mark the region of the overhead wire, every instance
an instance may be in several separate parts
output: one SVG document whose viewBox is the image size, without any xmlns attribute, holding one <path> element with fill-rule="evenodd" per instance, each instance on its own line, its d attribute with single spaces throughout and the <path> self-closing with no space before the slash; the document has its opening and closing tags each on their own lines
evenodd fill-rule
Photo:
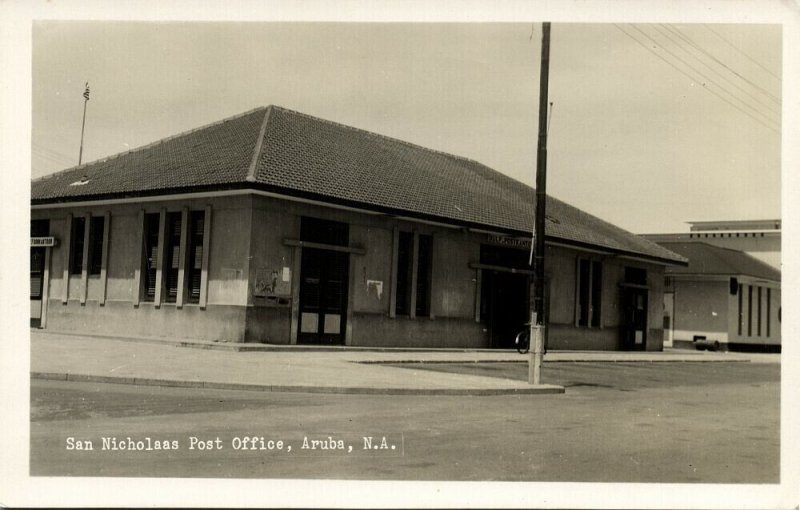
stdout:
<svg viewBox="0 0 800 510">
<path fill-rule="evenodd" d="M 750 56 L 742 50 L 728 40 L 716 31 L 711 28 L 708 24 L 704 24 L 703 26 L 710 31 L 716 35 L 726 43 L 749 60 L 758 66 L 766 72 L 780 82 L 781 78 L 779 76 Z"/>
<path fill-rule="evenodd" d="M 620 25 L 615 23 L 614 26 L 622 33 L 659 59 L 666 63 L 685 76 L 694 82 L 698 82 L 699 80 L 682 69 L 675 64 L 656 52 L 647 45 L 623 29 Z M 726 98 L 711 88 L 703 86 L 703 89 L 716 96 L 755 121 L 764 127 L 774 132 L 780 134 L 779 130 L 751 114 Z"/>
<path fill-rule="evenodd" d="M 780 116 L 780 110 L 776 109 L 775 105 L 769 104 L 765 102 L 757 95 L 749 91 L 745 88 L 737 84 L 734 80 L 718 71 L 713 67 L 705 62 L 697 56 L 692 55 L 696 60 L 709 69 L 715 74 L 758 103 L 777 115 Z M 668 32 L 665 36 L 689 54 L 692 54 L 679 43 L 669 37 L 669 33 L 674 34 L 693 48 L 707 55 L 721 65 L 727 68 L 725 64 L 717 60 L 716 58 L 701 47 L 693 43 L 690 39 L 683 36 L 683 34 L 676 29 L 668 25 L 660 24 Z M 762 94 L 772 98 L 773 96 L 766 91 L 762 91 Z M 780 104 L 778 100 L 777 104 Z"/>
<path fill-rule="evenodd" d="M 702 65 L 731 85 L 758 103 L 769 112 L 780 118 L 780 110 L 776 109 L 773 105 L 767 104 L 758 97 L 740 86 L 732 80 L 715 69 L 693 54 L 677 41 L 671 37 L 669 27 L 662 24 L 661 26 L 667 31 L 665 32 L 660 30 L 654 25 L 654 29 L 664 36 L 668 40 Z M 737 97 L 739 101 L 746 104 L 746 101 Z M 774 119 L 769 120 L 778 123 L 781 121 Z M 732 92 L 726 91 L 731 95 L 736 97 Z M 715 83 L 718 87 L 723 88 L 717 83 Z"/>
<path fill-rule="evenodd" d="M 683 32 L 677 27 L 673 28 L 681 34 L 682 34 L 685 39 L 694 47 L 705 54 L 710 58 L 747 83 L 764 94 L 777 104 L 780 105 L 780 98 L 752 81 L 718 59 L 692 40 L 688 35 L 683 35 Z"/>
<path fill-rule="evenodd" d="M 769 122 L 775 122 L 774 120 L 763 113 L 757 108 L 742 100 L 738 97 L 696 68 L 674 53 L 669 49 L 665 45 L 661 44 L 652 37 L 635 25 L 631 25 L 631 27 L 639 32 L 674 58 L 678 60 L 701 77 L 705 82 L 701 82 L 702 86 L 708 89 L 705 83 L 709 83 L 714 85 L 749 109 L 757 115 L 761 116 L 765 120 Z"/>
</svg>

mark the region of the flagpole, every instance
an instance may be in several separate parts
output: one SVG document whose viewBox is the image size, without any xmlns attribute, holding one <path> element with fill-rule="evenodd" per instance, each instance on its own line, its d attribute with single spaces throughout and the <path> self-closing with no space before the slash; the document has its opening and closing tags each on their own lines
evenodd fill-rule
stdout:
<svg viewBox="0 0 800 510">
<path fill-rule="evenodd" d="M 83 95 L 85 99 L 84 106 L 83 116 L 80 145 L 78 166 L 80 166 L 82 161 L 82 155 L 84 135 L 86 114 L 86 111 L 89 98 L 89 91 L 88 82 L 86 82 L 85 91 Z"/>
</svg>

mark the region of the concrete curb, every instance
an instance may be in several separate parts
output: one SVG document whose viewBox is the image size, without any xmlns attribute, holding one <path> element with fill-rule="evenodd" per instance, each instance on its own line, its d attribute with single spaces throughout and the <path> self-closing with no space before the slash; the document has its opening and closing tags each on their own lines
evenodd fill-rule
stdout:
<svg viewBox="0 0 800 510">
<path fill-rule="evenodd" d="M 185 339 L 165 339 L 142 337 L 109 336 L 60 332 L 53 333 L 35 330 L 38 335 L 56 335 L 80 338 L 94 338 L 125 342 L 151 344 L 195 349 L 234 352 L 324 352 L 352 353 L 367 352 L 390 353 L 450 353 L 499 354 L 503 352 L 495 349 L 447 349 L 425 348 L 380 347 L 327 346 L 242 343 L 208 342 Z M 634 362 L 638 363 L 649 362 L 702 362 L 749 362 L 749 359 L 724 359 L 720 358 L 702 359 L 707 356 L 689 350 L 690 354 L 679 354 L 655 352 L 651 356 L 659 356 L 659 359 L 640 359 L 641 354 L 632 353 L 607 359 L 588 357 L 574 351 L 557 351 L 550 354 L 566 359 L 548 359 L 546 354 L 543 362 L 547 363 L 560 362 L 584 362 L 588 363 L 601 362 Z M 528 355 L 520 355 L 519 359 L 511 360 L 506 359 L 490 360 L 378 360 L 352 361 L 357 363 L 372 364 L 411 363 L 483 363 L 487 362 L 506 363 L 528 362 Z M 611 351 L 602 353 L 604 357 L 615 354 Z M 506 354 L 513 354 L 514 350 L 509 350 Z"/>
<path fill-rule="evenodd" d="M 752 362 L 748 359 L 687 359 L 683 358 L 673 359 L 607 359 L 575 358 L 573 359 L 543 359 L 543 363 L 721 363 L 727 363 Z M 516 360 L 506 360 L 502 359 L 494 360 L 489 359 L 473 360 L 366 360 L 362 361 L 352 360 L 348 362 L 363 364 L 387 365 L 398 364 L 463 364 L 504 363 L 528 363 L 527 357 Z"/>
<path fill-rule="evenodd" d="M 517 388 L 392 388 L 307 386 L 297 385 L 267 385 L 247 383 L 232 383 L 201 381 L 175 380 L 166 379 L 78 374 L 46 372 L 31 372 L 31 379 L 120 384 L 171 387 L 274 392 L 382 395 L 471 396 L 554 394 L 565 394 L 565 387 L 554 385 L 541 385 Z"/>
</svg>

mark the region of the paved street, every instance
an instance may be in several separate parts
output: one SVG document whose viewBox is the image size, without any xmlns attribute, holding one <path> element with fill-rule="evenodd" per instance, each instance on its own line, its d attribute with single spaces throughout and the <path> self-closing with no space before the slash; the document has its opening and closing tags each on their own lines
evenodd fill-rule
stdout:
<svg viewBox="0 0 800 510">
<path fill-rule="evenodd" d="M 31 380 L 31 475 L 312 478 L 421 480 L 475 480 L 776 483 L 779 475 L 779 363 L 546 363 L 543 380 L 567 387 L 566 395 L 443 396 L 409 395 L 338 395 L 257 392 Z M 389 367 L 376 366 L 374 370 L 407 371 L 409 375 L 430 369 L 512 379 L 524 377 L 524 363 L 416 364 Z M 103 437 L 138 442 L 178 443 L 178 449 L 128 450 L 103 450 Z M 234 441 L 256 436 L 258 450 L 234 449 Z M 191 437 L 212 442 L 202 444 L 221 449 L 190 449 Z M 324 440 L 316 449 L 302 448 L 304 440 Z M 269 449 L 270 439 L 284 441 L 283 450 Z M 66 449 L 88 441 L 94 450 Z M 364 449 L 364 437 L 374 437 L 373 448 Z M 337 447 L 340 440 L 345 450 L 323 449 L 321 445 Z M 386 436 L 385 449 L 378 442 Z"/>
</svg>

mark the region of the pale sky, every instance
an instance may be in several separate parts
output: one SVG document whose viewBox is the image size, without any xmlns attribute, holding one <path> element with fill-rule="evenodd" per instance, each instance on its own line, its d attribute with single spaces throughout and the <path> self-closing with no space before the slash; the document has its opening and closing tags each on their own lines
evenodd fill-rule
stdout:
<svg viewBox="0 0 800 510">
<path fill-rule="evenodd" d="M 91 161 L 271 103 L 469 158 L 533 185 L 535 165 L 541 25 L 473 23 L 165 23 L 44 21 L 33 24 L 32 173 L 34 178 L 77 164 L 85 81 L 90 83 L 83 162 Z M 631 24 L 552 24 L 550 98 L 554 104 L 549 135 L 548 193 L 635 233 L 688 231 L 685 221 L 780 218 L 781 140 L 781 27 L 777 25 Z"/>
</svg>

